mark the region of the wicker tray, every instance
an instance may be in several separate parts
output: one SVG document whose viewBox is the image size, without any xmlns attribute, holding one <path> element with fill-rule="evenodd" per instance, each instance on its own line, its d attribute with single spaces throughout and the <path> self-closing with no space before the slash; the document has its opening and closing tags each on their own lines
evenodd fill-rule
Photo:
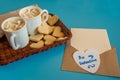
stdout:
<svg viewBox="0 0 120 80">
<path fill-rule="evenodd" d="M 29 46 L 31 42 L 30 40 L 30 42 L 26 47 L 21 49 L 15 50 L 12 49 L 9 44 L 5 36 L 0 39 L 0 65 L 5 65 L 10 63 L 21 59 L 27 57 L 31 55 L 36 54 L 39 52 L 41 52 L 47 50 L 56 46 L 58 46 L 65 43 L 72 37 L 71 33 L 67 27 L 61 22 L 63 21 L 58 20 L 58 21 L 55 25 L 55 26 L 59 26 L 63 29 L 62 30 L 67 38 L 65 40 L 57 41 L 50 45 L 42 47 L 43 48 L 37 49 L 33 49 L 29 47 Z M 6 17 L 5 14 L 4 16 Z M 51 15 L 53 15 L 52 13 Z"/>
</svg>

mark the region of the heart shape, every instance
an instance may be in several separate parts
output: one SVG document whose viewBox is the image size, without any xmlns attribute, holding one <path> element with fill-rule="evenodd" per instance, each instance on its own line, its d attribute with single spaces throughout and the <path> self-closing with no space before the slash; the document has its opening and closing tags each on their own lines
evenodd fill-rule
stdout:
<svg viewBox="0 0 120 80">
<path fill-rule="evenodd" d="M 48 21 L 47 21 L 49 25 L 52 25 L 53 26 L 56 22 L 57 24 L 58 18 L 59 20 L 58 16 L 54 15 L 53 16 L 49 15 Z"/>
<path fill-rule="evenodd" d="M 44 45 L 44 41 L 42 40 L 38 41 L 40 42 L 35 43 L 31 43 L 30 46 L 32 48 L 42 48 Z"/>
<path fill-rule="evenodd" d="M 87 71 L 91 73 L 93 73 L 97 72 L 98 69 L 100 65 L 100 59 L 99 52 L 97 50 L 93 49 L 88 49 L 88 50 L 84 52 L 85 51 L 76 51 L 73 55 L 73 57 L 78 66 Z"/>
<path fill-rule="evenodd" d="M 53 31 L 54 27 L 49 26 L 46 22 L 43 22 L 37 29 L 37 30 L 41 35 L 41 33 L 44 34 L 51 34 Z"/>
<path fill-rule="evenodd" d="M 55 42 L 56 40 L 56 38 L 54 36 L 50 35 L 46 35 L 44 36 L 45 44 L 45 45 L 49 45 Z"/>
<path fill-rule="evenodd" d="M 30 35 L 29 38 L 31 41 L 37 42 L 41 40 L 44 36 L 43 34 L 38 34 L 34 35 Z"/>
<path fill-rule="evenodd" d="M 52 35 L 56 37 L 64 37 L 65 36 L 63 32 L 62 31 L 61 27 L 60 26 L 56 26 L 54 29 L 54 30 Z"/>
</svg>

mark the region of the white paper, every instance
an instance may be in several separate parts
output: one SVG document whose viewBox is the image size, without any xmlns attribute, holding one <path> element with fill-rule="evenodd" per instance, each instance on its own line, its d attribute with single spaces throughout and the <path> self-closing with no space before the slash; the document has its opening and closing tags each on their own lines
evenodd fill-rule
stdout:
<svg viewBox="0 0 120 80">
<path fill-rule="evenodd" d="M 100 54 L 111 49 L 111 46 L 108 38 L 107 31 L 104 29 L 86 29 L 76 28 L 72 28 L 71 31 L 72 33 L 71 46 L 77 49 L 78 50 L 84 51 L 84 50 L 92 48 L 97 49 L 100 53 Z"/>
</svg>

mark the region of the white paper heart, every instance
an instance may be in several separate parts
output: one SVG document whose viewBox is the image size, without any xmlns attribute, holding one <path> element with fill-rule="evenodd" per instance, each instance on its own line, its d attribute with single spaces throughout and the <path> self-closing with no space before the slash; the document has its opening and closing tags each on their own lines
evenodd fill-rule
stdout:
<svg viewBox="0 0 120 80">
<path fill-rule="evenodd" d="M 98 69 L 100 65 L 100 59 L 99 52 L 97 50 L 93 49 L 88 49 L 88 50 L 84 52 L 82 51 L 76 51 L 73 55 L 73 57 L 78 66 L 79 66 L 85 70 L 91 73 L 93 73 L 97 72 Z"/>
</svg>

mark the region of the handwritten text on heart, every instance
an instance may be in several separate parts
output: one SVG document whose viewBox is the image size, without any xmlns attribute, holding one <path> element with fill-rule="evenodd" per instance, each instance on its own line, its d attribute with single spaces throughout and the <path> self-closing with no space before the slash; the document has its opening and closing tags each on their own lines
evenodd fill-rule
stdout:
<svg viewBox="0 0 120 80">
<path fill-rule="evenodd" d="M 73 55 L 73 57 L 78 66 L 79 66 L 85 70 L 91 73 L 93 73 L 97 72 L 98 69 L 100 64 L 100 59 L 98 51 L 94 49 L 89 49 L 85 52 L 81 51 L 76 51 Z"/>
</svg>

